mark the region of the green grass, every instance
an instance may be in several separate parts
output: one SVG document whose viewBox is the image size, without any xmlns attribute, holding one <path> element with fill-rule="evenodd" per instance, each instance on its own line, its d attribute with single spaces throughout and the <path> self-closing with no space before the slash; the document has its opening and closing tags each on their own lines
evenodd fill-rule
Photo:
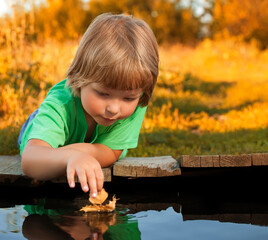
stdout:
<svg viewBox="0 0 268 240">
<path fill-rule="evenodd" d="M 146 157 L 153 156 L 170 155 L 176 158 L 182 155 L 191 155 L 200 154 L 204 155 L 209 154 L 246 154 L 260 152 L 268 152 L 268 128 L 264 129 L 254 130 L 241 130 L 233 132 L 221 133 L 204 133 L 203 135 L 199 135 L 186 131 L 172 131 L 168 129 L 160 129 L 151 133 L 141 133 L 139 140 L 139 146 L 135 149 L 129 150 L 128 156 L 137 157 Z"/>
<path fill-rule="evenodd" d="M 141 133 L 139 139 L 139 143 L 137 148 L 128 151 L 128 156 L 137 157 L 142 157 L 157 156 L 170 155 L 176 158 L 182 155 L 209 154 L 244 154 L 258 152 L 268 152 L 268 128 L 264 129 L 254 130 L 243 130 L 225 133 L 205 133 L 202 135 L 198 135 L 189 131 L 180 131 L 178 130 L 172 131 L 168 129 L 159 129 L 151 133 Z M 15 154 L 19 153 L 19 149 L 17 147 L 17 137 L 19 133 L 19 129 L 6 128 L 0 132 L 0 152 L 2 155 L 7 154 Z"/>
<path fill-rule="evenodd" d="M 17 140 L 19 133 L 20 129 L 19 128 L 15 128 L 11 126 L 7 127 L 7 128 L 0 130 L 0 155 L 11 155 L 18 154 L 19 152 L 19 150 L 17 146 Z"/>
</svg>

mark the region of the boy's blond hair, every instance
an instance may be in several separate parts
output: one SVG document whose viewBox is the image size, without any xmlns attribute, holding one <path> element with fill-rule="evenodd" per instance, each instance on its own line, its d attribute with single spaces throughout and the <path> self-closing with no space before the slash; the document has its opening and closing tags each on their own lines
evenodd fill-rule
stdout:
<svg viewBox="0 0 268 240">
<path fill-rule="evenodd" d="M 140 106 L 147 106 L 151 96 L 158 76 L 158 66 L 159 62 L 158 47 L 155 37 L 151 29 L 145 22 L 134 17 L 121 14 L 117 15 L 106 13 L 98 16 L 90 25 L 84 35 L 80 43 L 74 59 L 67 72 L 68 79 L 66 84 L 71 87 L 75 94 L 79 96 L 81 87 L 85 86 L 90 83 L 95 82 L 100 83 L 109 88 L 121 90 L 128 90 L 142 88 L 143 92 L 139 102 Z"/>
</svg>

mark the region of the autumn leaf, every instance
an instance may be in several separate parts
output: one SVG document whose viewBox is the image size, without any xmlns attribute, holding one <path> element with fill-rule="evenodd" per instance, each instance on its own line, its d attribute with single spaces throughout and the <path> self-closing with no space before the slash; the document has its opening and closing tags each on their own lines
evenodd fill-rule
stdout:
<svg viewBox="0 0 268 240">
<path fill-rule="evenodd" d="M 108 195 L 108 194 L 103 188 L 102 191 L 98 194 L 99 195 L 95 198 L 90 197 L 89 200 L 92 204 L 93 205 L 87 205 L 84 207 L 80 209 L 80 211 L 89 212 L 111 212 L 115 210 L 116 202 L 117 200 L 115 196 L 113 196 L 112 200 L 107 204 L 106 205 L 102 205 L 103 202 L 107 199 Z"/>
</svg>

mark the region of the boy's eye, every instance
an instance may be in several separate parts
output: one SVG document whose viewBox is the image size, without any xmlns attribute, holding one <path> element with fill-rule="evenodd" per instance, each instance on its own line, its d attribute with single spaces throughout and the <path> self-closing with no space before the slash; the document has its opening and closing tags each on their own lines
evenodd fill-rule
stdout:
<svg viewBox="0 0 268 240">
<path fill-rule="evenodd" d="M 126 97 L 128 98 L 123 98 L 127 101 L 133 101 L 137 99 L 135 98 L 130 98 Z"/>
<path fill-rule="evenodd" d="M 109 96 L 109 94 L 108 93 L 102 92 L 96 90 L 96 93 L 100 96 Z"/>
</svg>

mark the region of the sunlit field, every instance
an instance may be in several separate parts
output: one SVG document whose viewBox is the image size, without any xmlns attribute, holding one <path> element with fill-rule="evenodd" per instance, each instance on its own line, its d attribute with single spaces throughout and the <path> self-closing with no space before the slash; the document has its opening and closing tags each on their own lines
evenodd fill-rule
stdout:
<svg viewBox="0 0 268 240">
<path fill-rule="evenodd" d="M 143 124 L 138 148 L 129 152 L 128 156 L 146 156 L 169 155 L 176 157 L 183 154 L 231 154 L 262 152 L 268 151 L 268 50 L 263 51 L 259 50 L 257 43 L 253 41 L 245 43 L 238 37 L 228 37 L 212 40 L 205 40 L 196 47 L 192 48 L 177 44 L 170 46 L 160 46 L 160 73 L 157 85 Z M 50 40 L 41 44 L 29 43 L 18 37 L 12 38 L 12 31 L 9 39 L 0 39 L 1 42 L 8 40 L 7 46 L 0 48 L 0 154 L 18 154 L 16 143 L 20 128 L 30 113 L 36 109 L 45 97 L 51 86 L 65 78 L 67 69 L 75 53 L 79 41 L 68 41 L 60 43 Z"/>
</svg>

